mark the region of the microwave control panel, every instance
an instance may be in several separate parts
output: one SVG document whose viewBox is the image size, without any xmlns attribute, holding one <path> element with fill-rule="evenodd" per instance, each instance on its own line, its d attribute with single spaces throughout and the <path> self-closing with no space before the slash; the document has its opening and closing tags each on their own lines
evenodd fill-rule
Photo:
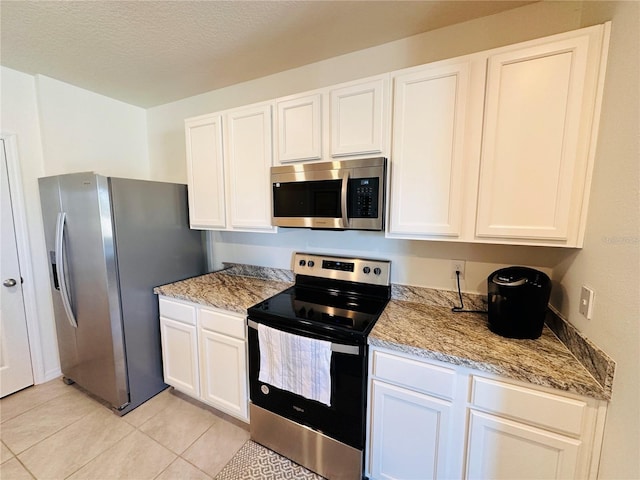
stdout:
<svg viewBox="0 0 640 480">
<path fill-rule="evenodd" d="M 349 179 L 348 188 L 348 217 L 353 218 L 378 218 L 378 209 L 380 185 L 379 184 L 380 179 L 376 176 L 371 178 L 363 178 Z"/>
</svg>

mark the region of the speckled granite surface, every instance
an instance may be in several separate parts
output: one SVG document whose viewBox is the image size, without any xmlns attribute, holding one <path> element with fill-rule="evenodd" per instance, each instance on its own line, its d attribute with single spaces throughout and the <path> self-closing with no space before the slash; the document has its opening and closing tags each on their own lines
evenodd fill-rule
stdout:
<svg viewBox="0 0 640 480">
<path fill-rule="evenodd" d="M 562 320 L 555 317 L 546 319 L 553 331 L 545 325 L 541 338 L 534 340 L 506 339 L 488 330 L 486 314 L 452 313 L 451 307 L 460 303 L 457 293 L 418 287 L 393 284 L 392 299 L 369 336 L 369 344 L 415 355 L 422 358 L 438 360 L 518 380 L 601 399 L 610 399 L 614 364 L 605 354 Z M 241 313 L 248 308 L 292 285 L 294 278 L 292 271 L 229 263 L 224 263 L 225 270 L 154 288 L 154 293 Z M 463 294 L 465 309 L 486 310 L 486 299 L 480 295 Z"/>
<path fill-rule="evenodd" d="M 154 293 L 174 298 L 210 306 L 240 313 L 245 313 L 248 308 L 277 293 L 292 285 L 292 282 L 237 275 L 237 271 L 231 268 L 223 271 L 211 273 L 162 286 L 156 287 Z"/>
<path fill-rule="evenodd" d="M 450 308 L 431 304 L 404 301 L 392 299 L 369 335 L 369 345 L 384 347 L 428 359 L 433 359 L 535 384 L 601 399 L 610 399 L 610 391 L 601 386 L 546 325 L 541 336 L 535 340 L 522 340 L 508 339 L 495 334 L 488 329 L 486 314 L 453 313 Z"/>
<path fill-rule="evenodd" d="M 432 305 L 450 308 L 454 306 L 460 306 L 460 300 L 457 292 L 396 284 L 392 284 L 391 299 L 420 303 L 424 303 Z M 464 308 L 468 310 L 487 310 L 486 297 L 482 295 L 462 293 Z"/>
<path fill-rule="evenodd" d="M 556 312 L 549 310 L 545 323 L 571 352 L 578 358 L 580 362 L 603 387 L 610 397 L 613 382 L 615 369 L 615 361 L 583 335 L 567 321 L 559 316 Z"/>
</svg>

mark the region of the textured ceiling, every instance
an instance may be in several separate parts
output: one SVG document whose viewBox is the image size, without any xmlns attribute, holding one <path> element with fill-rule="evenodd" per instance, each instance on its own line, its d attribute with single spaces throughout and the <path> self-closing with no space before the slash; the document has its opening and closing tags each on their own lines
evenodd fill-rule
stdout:
<svg viewBox="0 0 640 480">
<path fill-rule="evenodd" d="M 238 1 L 13 1 L 1 0 L 0 5 L 0 64 L 30 74 L 42 74 L 140 107 L 150 107 L 398 39 L 520 6 L 532 1 L 463 1 Z"/>
</svg>

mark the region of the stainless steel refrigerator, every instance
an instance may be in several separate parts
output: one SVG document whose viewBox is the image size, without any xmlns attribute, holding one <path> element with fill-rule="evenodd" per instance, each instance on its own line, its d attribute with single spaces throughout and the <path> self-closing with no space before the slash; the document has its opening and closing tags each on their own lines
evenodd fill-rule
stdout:
<svg viewBox="0 0 640 480">
<path fill-rule="evenodd" d="M 153 294 L 153 287 L 204 273 L 206 266 L 201 232 L 189 229 L 186 185 L 107 177 L 88 172 L 39 178 L 39 185 L 49 263 L 58 345 L 62 372 L 67 383 L 75 382 L 88 392 L 108 403 L 117 414 L 123 415 L 166 388 L 163 380 L 157 296 Z"/>
</svg>

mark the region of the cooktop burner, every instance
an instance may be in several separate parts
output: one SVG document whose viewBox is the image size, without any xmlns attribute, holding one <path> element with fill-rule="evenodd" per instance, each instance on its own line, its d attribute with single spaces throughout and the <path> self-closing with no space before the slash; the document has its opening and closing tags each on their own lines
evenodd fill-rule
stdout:
<svg viewBox="0 0 640 480">
<path fill-rule="evenodd" d="M 362 341 L 373 327 L 375 322 L 384 309 L 390 296 L 389 268 L 391 262 L 376 260 L 350 259 L 298 253 L 295 257 L 294 269 L 297 284 L 248 309 L 249 317 L 258 320 L 263 320 L 299 331 L 304 330 L 330 337 L 358 337 Z"/>
</svg>

